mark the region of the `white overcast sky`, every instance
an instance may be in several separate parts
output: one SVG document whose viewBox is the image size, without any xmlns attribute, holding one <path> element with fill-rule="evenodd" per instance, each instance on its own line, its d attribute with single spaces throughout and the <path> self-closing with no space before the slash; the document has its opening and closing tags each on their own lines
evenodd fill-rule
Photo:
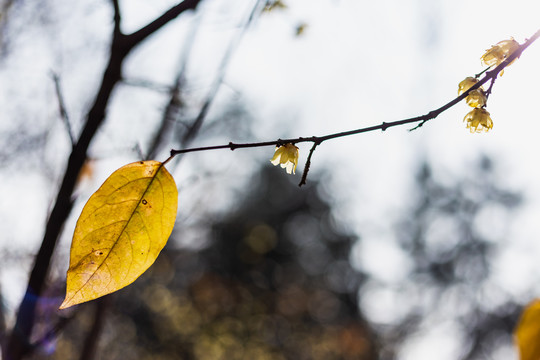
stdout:
<svg viewBox="0 0 540 360">
<path fill-rule="evenodd" d="M 536 0 L 492 1 L 438 0 L 287 0 L 288 9 L 264 15 L 248 30 L 231 62 L 220 93 L 240 92 L 254 118 L 254 141 L 327 134 L 425 114 L 455 98 L 459 81 L 482 70 L 479 56 L 494 43 L 512 36 L 520 43 L 540 29 L 540 3 Z M 540 254 L 540 171 L 537 156 L 540 152 L 540 112 L 537 105 L 540 98 L 540 42 L 534 43 L 497 81 L 487 107 L 495 126 L 488 134 L 470 134 L 461 120 L 470 109 L 461 103 L 413 133 L 402 127 L 324 142 L 313 155 L 312 172 L 331 168 L 332 178 L 326 189 L 338 199 L 336 212 L 364 237 L 365 249 L 386 257 L 391 250 L 377 234 L 390 231 L 376 226 L 371 239 L 365 224 L 381 224 L 380 218 L 395 219 L 408 205 L 416 161 L 427 157 L 438 173 L 452 178 L 472 167 L 479 153 L 495 158 L 501 183 L 525 193 L 525 208 L 513 222 L 512 241 L 516 246 L 508 251 L 507 263 L 500 263 L 501 282 L 520 293 L 540 280 L 538 261 Z M 24 119 L 53 129 L 44 159 L 56 164 L 47 178 L 30 168 L 21 173 L 0 170 L 0 210 L 3 247 L 17 246 L 30 252 L 37 249 L 46 215 L 57 186 L 50 183 L 61 174 L 69 147 L 62 124 L 54 120 L 57 110 L 49 74 L 51 68 L 61 73 L 70 115 L 75 119 L 85 111 L 100 79 L 108 37 L 110 9 L 108 1 L 82 1 L 75 8 L 71 1 L 53 0 L 47 28 L 55 33 L 23 32 L 0 72 L 0 132 L 16 127 L 10 119 Z M 206 0 L 198 16 L 189 15 L 173 23 L 139 49 L 127 64 L 126 75 L 169 83 L 192 22 L 202 15 L 201 27 L 189 66 L 190 77 L 202 85 L 193 91 L 202 93 L 212 80 L 223 50 L 255 2 L 246 0 Z M 145 124 L 158 122 L 162 98 L 154 94 L 124 87 L 115 96 L 107 126 L 93 148 L 98 157 L 114 153 L 99 164 L 96 178 L 86 191 L 88 197 L 113 169 L 135 159 L 129 149 Z M 195 174 L 201 163 L 216 164 L 230 183 L 247 181 L 251 167 L 272 157 L 272 148 L 196 154 L 184 162 L 175 176 L 179 183 Z M 438 360 L 453 359 L 452 341 L 441 341 L 453 329 L 438 329 L 408 344 L 401 359 L 432 359 L 433 343 L 448 352 L 437 351 Z M 165 0 L 155 1 L 131 0 L 122 2 L 124 31 L 128 32 L 146 23 L 175 2 Z M 20 299 L 27 276 L 26 268 L 0 273 L 8 308 L 13 310 Z M 383 278 L 400 271 L 375 258 L 369 269 Z M 65 261 L 74 219 L 70 221 L 60 244 L 61 261 Z M 300 177 L 310 145 L 303 144 L 296 177 Z M 179 203 L 197 203 L 197 192 L 181 193 Z M 296 25 L 307 24 L 302 36 L 294 36 Z M 120 146 L 116 126 L 129 141 Z M 126 131 L 122 121 L 129 118 L 133 125 Z M 233 193 L 223 195 L 222 205 L 233 197 Z M 186 216 L 185 209 L 180 206 L 179 216 Z M 32 100 L 32 107 L 20 105 Z"/>
</svg>

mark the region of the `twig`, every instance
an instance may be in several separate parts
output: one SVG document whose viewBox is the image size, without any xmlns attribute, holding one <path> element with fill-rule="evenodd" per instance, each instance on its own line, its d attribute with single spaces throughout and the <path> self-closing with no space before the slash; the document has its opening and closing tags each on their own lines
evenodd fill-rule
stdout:
<svg viewBox="0 0 540 360">
<path fill-rule="evenodd" d="M 114 19 L 114 32 L 119 34 L 120 33 L 121 33 L 120 25 L 121 23 L 121 15 L 120 11 L 119 4 L 118 0 L 111 0 L 113 6 L 114 14 L 113 21 Z"/>
<path fill-rule="evenodd" d="M 475 73 L 475 78 L 479 78 L 482 75 L 489 70 L 490 70 L 491 67 L 487 67 L 487 68 L 476 74 Z"/>
<path fill-rule="evenodd" d="M 186 10 L 195 9 L 198 4 L 201 0 L 185 0 L 174 6 L 157 18 L 142 28 L 129 35 L 126 35 L 131 47 L 136 45 L 140 43 L 149 36 L 154 33 Z"/>
<path fill-rule="evenodd" d="M 162 117 L 160 126 L 152 141 L 147 154 L 146 159 L 150 159 L 155 158 L 166 142 L 166 138 L 171 136 L 171 131 L 178 121 L 180 111 L 181 111 L 184 105 L 182 98 L 182 89 L 185 83 L 188 60 L 196 37 L 197 32 L 201 23 L 201 15 L 194 20 L 184 46 L 181 51 L 181 57 L 179 61 L 180 65 L 175 80 L 174 84 L 169 93 L 169 100 Z"/>
<path fill-rule="evenodd" d="M 172 91 L 172 87 L 168 85 L 164 84 L 160 84 L 149 80 L 136 78 L 122 78 L 122 82 L 124 85 L 144 88 L 158 92 L 167 93 Z"/>
<path fill-rule="evenodd" d="M 315 142 L 310 150 L 305 164 L 304 169 L 301 180 L 298 186 L 300 187 L 306 184 L 308 172 L 309 172 L 311 163 L 311 158 L 316 148 L 320 143 L 319 142 Z"/>
<path fill-rule="evenodd" d="M 144 155 L 143 154 L 140 144 L 137 142 L 133 148 L 133 149 L 137 155 L 138 158 L 142 159 Z"/>
<path fill-rule="evenodd" d="M 409 129 L 409 132 L 416 130 L 420 128 L 428 121 L 430 120 L 424 120 L 422 121 L 415 126 L 413 128 Z"/>
<path fill-rule="evenodd" d="M 57 98 L 59 110 L 60 115 L 66 127 L 68 134 L 72 147 L 76 146 L 75 145 L 75 140 L 70 122 L 68 114 L 66 109 L 65 104 L 60 85 L 60 80 L 59 75 L 54 72 L 50 72 L 55 85 L 55 90 Z"/>
<path fill-rule="evenodd" d="M 379 130 L 386 131 L 388 128 L 418 122 L 419 124 L 411 130 L 417 129 L 466 98 L 470 92 L 477 89 L 489 80 L 493 83 L 499 73 L 515 59 L 519 57 L 524 50 L 540 36 L 540 29 L 536 33 L 523 44 L 513 53 L 494 69 L 486 72 L 484 77 L 470 88 L 454 99 L 442 106 L 424 115 L 390 122 L 384 122 L 378 125 L 351 130 L 322 136 L 302 137 L 269 141 L 237 144 L 232 142 L 226 145 L 222 145 L 192 148 L 174 150 L 170 150 L 171 157 L 181 154 L 192 152 L 222 149 L 227 149 L 234 150 L 238 148 L 250 148 L 268 146 L 278 146 L 288 143 L 293 144 L 305 142 L 313 142 L 314 145 L 310 152 L 305 166 L 309 168 L 311 157 L 316 146 L 327 140 Z M 304 172 L 303 178 L 300 184 L 305 183 L 304 175 L 308 174 Z"/>
<path fill-rule="evenodd" d="M 105 323 L 107 311 L 111 300 L 111 296 L 107 296 L 97 300 L 95 306 L 94 320 L 91 327 L 90 331 L 84 341 L 83 348 L 81 352 L 79 360 L 90 360 L 94 359 L 98 346 L 99 336 Z"/>
<path fill-rule="evenodd" d="M 36 349 L 42 346 L 47 342 L 56 337 L 69 323 L 71 321 L 75 318 L 75 312 L 68 317 L 60 317 L 56 324 L 39 339 L 30 345 L 32 348 Z"/>
<path fill-rule="evenodd" d="M 188 145 L 199 131 L 211 105 L 212 104 L 221 85 L 231 58 L 248 28 L 250 23 L 251 23 L 258 12 L 259 6 L 261 0 L 257 0 L 251 12 L 242 28 L 231 41 L 221 61 L 217 74 L 205 100 L 197 117 L 182 138 L 182 142 L 184 146 Z"/>
</svg>

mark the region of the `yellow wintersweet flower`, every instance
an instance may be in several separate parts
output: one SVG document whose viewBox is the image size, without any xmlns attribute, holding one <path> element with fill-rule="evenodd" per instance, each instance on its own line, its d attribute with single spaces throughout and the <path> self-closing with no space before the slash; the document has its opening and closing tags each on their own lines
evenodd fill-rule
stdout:
<svg viewBox="0 0 540 360">
<path fill-rule="evenodd" d="M 465 116 L 464 121 L 467 122 L 467 127 L 471 133 L 478 132 L 486 132 L 493 128 L 493 122 L 491 118 L 489 112 L 482 108 L 475 108 Z"/>
<path fill-rule="evenodd" d="M 477 78 L 472 77 L 468 77 L 459 83 L 458 87 L 458 95 L 460 95 L 469 89 L 479 81 Z"/>
<path fill-rule="evenodd" d="M 486 52 L 481 58 L 482 62 L 488 67 L 495 66 L 499 65 L 504 59 L 504 53 L 499 46 L 495 45 L 490 48 L 491 49 L 486 50 Z"/>
<path fill-rule="evenodd" d="M 280 164 L 282 168 L 285 168 L 288 174 L 295 173 L 295 170 L 298 163 L 299 153 L 299 148 L 292 144 L 288 143 L 282 146 L 276 147 L 274 155 L 270 161 L 271 161 L 274 166 Z"/>
<path fill-rule="evenodd" d="M 477 89 L 471 91 L 465 99 L 468 105 L 472 107 L 481 107 L 485 106 L 487 101 L 487 97 L 485 94 L 482 85 Z M 473 77 L 468 77 L 459 83 L 458 90 L 458 95 L 462 94 L 468 90 L 478 82 L 479 80 Z"/>
<path fill-rule="evenodd" d="M 481 58 L 482 62 L 489 67 L 493 66 L 497 66 L 500 64 L 515 51 L 520 47 L 519 43 L 512 38 L 509 40 L 504 40 L 499 42 L 495 45 L 493 45 L 490 49 L 486 50 L 486 52 Z M 501 71 L 501 74 L 505 71 Z"/>
<path fill-rule="evenodd" d="M 487 97 L 482 89 L 479 88 L 470 92 L 468 96 L 465 99 L 468 105 L 476 108 L 485 106 L 487 101 Z"/>
</svg>

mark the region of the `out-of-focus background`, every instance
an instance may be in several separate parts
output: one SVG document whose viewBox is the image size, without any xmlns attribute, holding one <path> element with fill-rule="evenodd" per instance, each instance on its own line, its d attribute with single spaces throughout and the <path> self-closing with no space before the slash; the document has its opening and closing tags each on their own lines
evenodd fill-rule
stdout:
<svg viewBox="0 0 540 360">
<path fill-rule="evenodd" d="M 71 237 L 77 218 L 86 201 L 110 173 L 124 164 L 146 158 L 165 161 L 171 148 L 262 141 L 327 134 L 425 114 L 456 97 L 458 82 L 483 70 L 479 57 L 493 44 L 513 36 L 520 43 L 540 29 L 540 5 L 536 0 L 488 1 L 228 0 L 202 0 L 195 10 L 185 12 L 142 43 L 125 61 L 122 79 L 113 92 L 104 124 L 90 145 L 89 156 L 73 194 L 74 206 L 55 252 L 47 291 L 38 302 L 38 321 L 32 336 L 32 359 L 434 359 L 518 359 L 510 337 L 522 307 L 539 293 L 540 222 L 539 119 L 540 43 L 535 43 L 497 79 L 487 106 L 495 125 L 488 134 L 470 134 L 462 120 L 470 108 L 460 103 L 414 132 L 403 126 L 324 142 L 314 153 L 306 187 L 297 187 L 311 144 L 300 144 L 300 162 L 295 176 L 269 164 L 274 148 L 207 151 L 179 156 L 167 165 L 179 186 L 179 209 L 175 231 L 153 267 L 132 285 L 112 295 L 63 312 L 57 310 L 63 296 Z M 113 1 L 0 0 L 0 332 L 3 342 L 12 325 L 71 150 L 70 134 L 77 139 L 101 81 L 109 52 L 113 23 Z M 177 3 L 170 0 L 120 1 L 122 32 L 131 34 Z M 193 125 L 206 106 L 201 127 Z M 60 99 L 68 117 L 60 115 Z"/>
</svg>

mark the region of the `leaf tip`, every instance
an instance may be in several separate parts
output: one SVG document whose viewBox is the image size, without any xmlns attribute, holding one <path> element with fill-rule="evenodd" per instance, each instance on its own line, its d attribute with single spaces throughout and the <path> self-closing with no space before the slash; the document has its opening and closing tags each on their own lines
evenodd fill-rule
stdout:
<svg viewBox="0 0 540 360">
<path fill-rule="evenodd" d="M 67 309 L 68 308 L 81 303 L 81 301 L 77 301 L 72 294 L 67 293 L 64 300 L 63 301 L 59 307 L 59 310 Z"/>
<path fill-rule="evenodd" d="M 66 298 L 59 307 L 59 310 L 65 309 L 70 307 L 74 305 L 71 301 Z"/>
</svg>

